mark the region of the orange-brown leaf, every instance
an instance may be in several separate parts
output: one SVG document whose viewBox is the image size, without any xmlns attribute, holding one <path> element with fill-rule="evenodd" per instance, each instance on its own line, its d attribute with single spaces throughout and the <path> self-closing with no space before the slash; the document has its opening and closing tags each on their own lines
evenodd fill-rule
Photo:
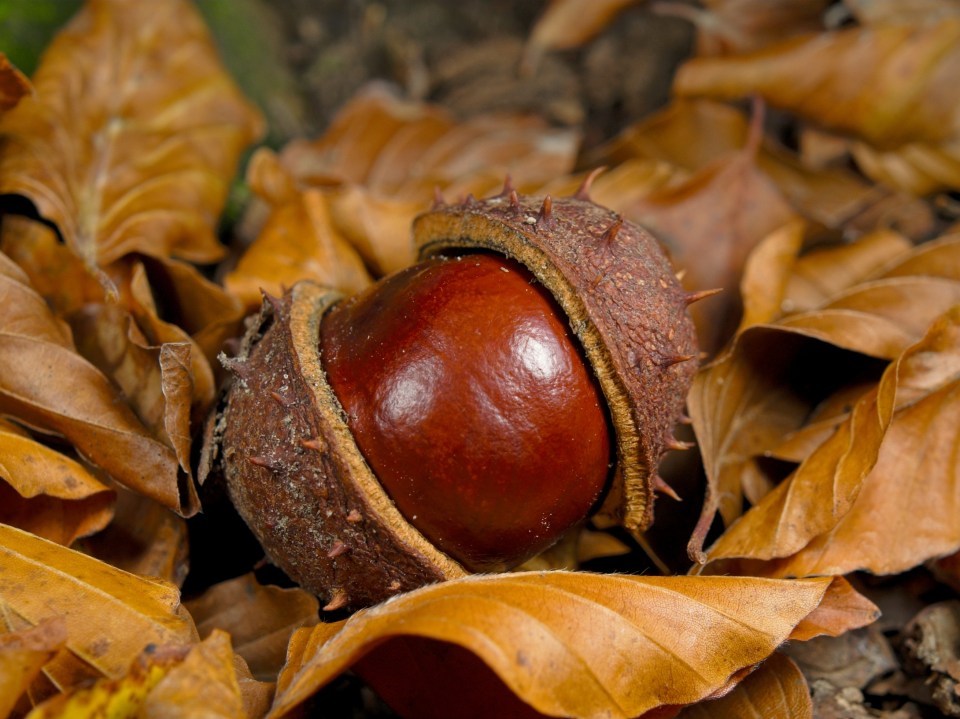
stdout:
<svg viewBox="0 0 960 719">
<path fill-rule="evenodd" d="M 76 538 L 90 534 L 103 528 L 112 518 L 115 493 L 92 475 L 85 467 L 62 454 L 28 437 L 6 431 L 0 424 L 0 522 L 14 526 L 63 545 L 70 545 Z"/>
<path fill-rule="evenodd" d="M 76 549 L 129 573 L 162 579 L 178 586 L 183 585 L 188 569 L 188 533 L 186 521 L 180 516 L 145 496 L 119 488 L 113 520 L 104 530 L 77 543 Z"/>
<path fill-rule="evenodd" d="M 90 670 L 112 679 L 123 676 L 133 660 L 148 643 L 182 645 L 194 642 L 197 637 L 192 621 L 180 607 L 178 590 L 165 582 L 134 576 L 79 553 L 10 527 L 0 524 L 0 605 L 6 609 L 0 613 L 0 620 L 15 621 L 14 629 L 38 624 L 47 618 L 61 618 L 67 629 L 66 651 L 48 665 L 44 671 L 61 690 L 71 686 L 78 673 L 89 675 Z"/>
<path fill-rule="evenodd" d="M 471 193 L 479 197 L 500 189 L 508 173 L 518 191 L 530 191 L 572 170 L 579 143 L 578 131 L 552 128 L 538 118 L 513 115 L 481 115 L 459 123 L 445 111 L 435 106 L 401 101 L 381 87 L 371 85 L 342 108 L 325 134 L 312 142 L 292 141 L 282 151 L 280 161 L 301 188 L 322 188 L 328 193 L 331 217 L 338 231 L 355 246 L 375 275 L 385 274 L 410 264 L 414 260 L 409 230 L 413 217 L 431 206 L 437 189 L 453 198 Z M 270 183 L 270 192 L 288 193 L 289 185 L 283 181 Z"/>
<path fill-rule="evenodd" d="M 187 0 L 130 3 L 119 0 L 90 0 L 49 45 L 33 80 L 36 93 L 0 119 L 0 191 L 29 197 L 42 216 L 56 225 L 66 243 L 91 267 L 104 266 L 131 252 L 163 257 L 172 254 L 198 262 L 214 261 L 224 254 L 213 232 L 241 151 L 260 134 L 262 122 L 222 68 L 200 16 Z"/>
<path fill-rule="evenodd" d="M 669 0 L 655 3 L 653 8 L 656 12 L 683 17 L 693 22 L 697 29 L 697 55 L 734 55 L 754 51 L 784 39 L 821 29 L 822 25 L 821 17 L 830 0 L 780 0 L 772 3 L 765 0 L 704 0 L 702 8 Z"/>
<path fill-rule="evenodd" d="M 960 129 L 960 96 L 955 78 L 960 67 L 960 18 L 950 18 L 928 26 L 887 25 L 849 29 L 809 36 L 773 46 L 764 51 L 732 58 L 693 59 L 681 68 L 676 78 L 674 91 L 683 96 L 704 96 L 727 100 L 758 93 L 773 105 L 796 113 L 828 128 L 858 137 L 881 149 L 891 149 L 910 142 L 942 142 L 955 139 Z"/>
<path fill-rule="evenodd" d="M 195 494 L 188 495 L 191 485 L 181 486 L 176 455 L 170 447 L 152 437 L 107 378 L 75 351 L 69 330 L 55 317 L 41 297 L 29 287 L 25 274 L 4 255 L 0 254 L 0 297 L 4 310 L 0 318 L 0 412 L 9 414 L 43 431 L 63 435 L 87 458 L 105 470 L 119 482 L 181 512 L 196 512 Z"/>
<path fill-rule="evenodd" d="M 954 308 L 932 326 L 926 338 L 902 362 L 897 412 L 882 444 L 876 465 L 867 477 L 856 502 L 836 526 L 814 538 L 796 554 L 773 563 L 760 571 L 781 576 L 832 573 L 840 574 L 863 569 L 882 575 L 902 572 L 935 557 L 947 555 L 960 549 L 960 529 L 956 520 L 960 505 L 960 478 L 957 459 L 960 451 L 956 429 L 960 418 L 960 309 Z"/>
<path fill-rule="evenodd" d="M 362 259 L 337 228 L 332 219 L 327 195 L 319 189 L 300 189 L 270 151 L 262 148 L 254 157 L 248 170 L 248 181 L 253 189 L 271 204 L 270 214 L 257 238 L 241 257 L 235 269 L 226 276 L 224 283 L 228 290 L 240 299 L 249 313 L 261 305 L 262 290 L 278 296 L 297 281 L 307 279 L 340 290 L 349 296 L 366 287 L 372 281 Z M 277 185 L 286 186 L 282 192 L 277 189 Z"/>
<path fill-rule="evenodd" d="M 767 719 L 774 717 L 781 719 L 813 719 L 813 712 L 810 691 L 802 672 L 791 659 L 778 652 L 775 653 L 724 697 L 688 707 L 678 715 L 678 719 Z"/>
<path fill-rule="evenodd" d="M 880 616 L 880 610 L 875 604 L 855 590 L 845 578 L 835 575 L 818 607 L 800 622 L 791 633 L 791 640 L 804 641 L 820 636 L 836 637 L 852 630 L 864 627 L 876 621 Z"/>
<path fill-rule="evenodd" d="M 252 573 L 213 586 L 199 597 L 186 603 L 187 608 L 196 623 L 200 636 L 205 637 L 217 629 L 227 631 L 233 639 L 235 650 L 247 663 L 254 676 L 266 680 L 274 680 L 284 664 L 286 650 L 290 637 L 296 629 L 316 623 L 319 607 L 316 598 L 299 589 L 283 589 L 258 583 Z"/>
<path fill-rule="evenodd" d="M 756 145 L 721 158 L 697 172 L 683 185 L 654 192 L 626 210 L 626 214 L 647 227 L 672 250 L 678 265 L 686 269 L 684 284 L 697 290 L 723 288 L 725 293 L 691 308 L 702 347 L 709 352 L 717 351 L 735 330 L 740 318 L 741 307 L 737 290 L 748 253 L 767 235 L 798 217 L 772 182 L 756 167 Z"/>
<path fill-rule="evenodd" d="M 0 114 L 14 108 L 24 96 L 30 93 L 31 87 L 27 79 L 9 60 L 4 54 L 0 52 Z"/>
<path fill-rule="evenodd" d="M 490 576 L 474 576 L 417 590 L 354 616 L 325 644 L 297 641 L 303 655 L 297 665 L 288 664 L 280 680 L 280 690 L 271 717 L 285 716 L 318 689 L 361 659 L 375 661 L 377 646 L 392 638 L 430 639 L 457 645 L 477 655 L 522 702 L 547 715 L 632 717 L 662 705 L 694 703 L 725 686 L 732 675 L 768 656 L 801 620 L 817 607 L 830 579 L 775 583 L 755 578 L 648 577 L 554 572 Z M 383 677 L 368 661 L 363 675 L 377 688 L 378 679 L 396 684 L 396 672 L 434 686 L 443 681 L 436 675 L 425 677 L 410 665 L 391 665 Z M 321 627 L 322 638 L 329 636 L 329 628 Z"/>
<path fill-rule="evenodd" d="M 43 621 L 33 627 L 17 631 L 0 632 L 0 718 L 6 719 L 42 668 L 63 646 L 67 637 L 66 628 L 60 619 L 51 618 Z"/>
</svg>

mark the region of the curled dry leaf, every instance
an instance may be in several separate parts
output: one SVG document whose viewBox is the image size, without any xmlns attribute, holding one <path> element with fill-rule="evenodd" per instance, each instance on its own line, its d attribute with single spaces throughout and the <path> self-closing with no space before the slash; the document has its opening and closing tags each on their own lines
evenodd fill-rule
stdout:
<svg viewBox="0 0 960 719">
<path fill-rule="evenodd" d="M 891 24 L 853 28 L 806 37 L 772 46 L 766 50 L 734 58 L 706 58 L 691 60 L 677 74 L 674 90 L 682 96 L 703 96 L 726 100 L 758 93 L 774 106 L 790 110 L 826 128 L 864 140 L 852 149 L 865 174 L 919 195 L 939 187 L 960 187 L 960 100 L 954 80 L 960 64 L 960 17 L 945 17 L 941 22 L 915 25 Z"/>
<path fill-rule="evenodd" d="M 960 477 L 956 458 L 960 450 L 956 429 L 960 420 L 960 311 L 954 307 L 933 325 L 923 341 L 910 350 L 902 365 L 896 414 L 881 445 L 878 459 L 848 513 L 831 529 L 815 537 L 795 554 L 753 569 L 766 575 L 787 576 L 851 572 L 864 569 L 876 574 L 896 574 L 935 558 L 960 550 L 960 532 L 956 520 L 960 497 Z"/>
<path fill-rule="evenodd" d="M 163 257 L 172 254 L 195 262 L 217 261 L 224 253 L 213 232 L 241 151 L 261 133 L 262 121 L 223 70 L 200 16 L 187 0 L 164 0 L 147 4 L 105 0 L 91 0 L 51 42 L 33 79 L 35 92 L 0 120 L 0 193 L 23 195 L 32 201 L 42 217 L 55 224 L 67 245 L 90 267 L 105 266 L 131 252 Z"/>
<path fill-rule="evenodd" d="M 745 327 L 731 349 L 696 377 L 688 400 L 708 476 L 708 500 L 690 550 L 695 554 L 717 508 L 728 525 L 741 513 L 742 490 L 763 474 L 757 461 L 804 425 L 817 403 L 847 384 L 852 371 L 854 385 L 876 381 L 876 364 L 847 353 L 853 352 L 883 360 L 895 360 L 912 344 L 920 340 L 936 317 L 960 301 L 960 268 L 956 260 L 960 239 L 948 237 L 894 258 L 871 275 L 868 271 L 893 253 L 890 248 L 877 250 L 876 239 L 869 239 L 863 249 L 829 250 L 822 261 L 814 252 L 795 263 L 801 279 L 839 253 L 851 262 L 850 270 L 825 275 L 823 291 L 830 291 L 868 275 L 866 280 L 831 297 L 818 308 L 786 315 L 771 324 Z M 782 255 L 767 269 L 771 278 L 780 278 L 781 289 L 766 287 L 764 293 L 785 295 L 781 310 L 793 301 L 788 294 L 798 287 L 789 271 L 784 273 Z M 883 407 L 887 407 L 898 381 L 889 374 L 874 390 Z M 843 462 L 876 453 L 878 446 L 851 436 L 855 449 Z M 794 533 L 792 539 L 780 549 L 792 554 L 813 537 Z M 854 395 L 843 398 L 848 410 L 859 401 L 872 402 L 862 386 Z M 827 435 L 840 425 L 852 430 L 855 420 L 852 414 L 827 426 Z M 849 508 L 845 500 L 826 515 L 837 518 Z M 811 469 L 822 461 L 809 453 L 803 457 Z M 750 273 L 764 276 L 765 268 L 758 264 Z M 781 531 L 773 526 L 762 530 L 765 536 Z M 839 436 L 830 440 L 829 448 L 838 449 Z M 833 502 L 833 488 L 820 498 Z M 857 417 L 869 421 L 862 406 Z M 822 367 L 831 367 L 833 372 L 824 374 Z M 761 498 L 755 494 L 749 498 L 755 503 Z"/>
<path fill-rule="evenodd" d="M 28 80 L 9 60 L 4 54 L 0 52 L 0 113 L 6 112 L 16 106 L 22 98 L 31 92 L 31 87 Z"/>
<path fill-rule="evenodd" d="M 233 639 L 235 650 L 246 662 L 254 676 L 264 680 L 274 680 L 284 664 L 286 650 L 290 637 L 297 628 L 314 625 L 318 618 L 319 604 L 316 598 L 299 589 L 293 588 L 287 589 L 259 584 L 251 573 L 213 586 L 201 596 L 185 604 L 196 624 L 202 638 L 217 630 L 226 630 Z"/>
<path fill-rule="evenodd" d="M 0 295 L 5 309 L 0 321 L 0 411 L 43 431 L 59 434 L 67 438 L 81 454 L 106 471 L 117 481 L 187 515 L 197 510 L 196 494 L 188 477 L 178 473 L 179 463 L 173 449 L 152 437 L 107 378 L 74 350 L 69 330 L 54 316 L 45 302 L 28 284 L 25 274 L 5 256 L 0 253 Z"/>
<path fill-rule="evenodd" d="M 23 630 L 0 632 L 0 718 L 6 719 L 28 689 L 31 683 L 46 663 L 51 660 L 63 646 L 67 638 L 67 632 L 62 620 L 54 618 L 41 621 L 38 625 Z"/>
<path fill-rule="evenodd" d="M 313 142 L 292 141 L 280 153 L 280 161 L 301 188 L 325 188 L 334 227 L 355 246 L 375 275 L 385 274 L 411 264 L 414 257 L 408 230 L 414 216 L 430 207 L 438 190 L 453 197 L 471 194 L 480 197 L 499 189 L 508 173 L 519 192 L 530 192 L 573 169 L 580 139 L 578 131 L 551 127 L 539 118 L 513 115 L 481 115 L 459 123 L 440 107 L 401 101 L 379 85 L 367 87 L 342 108 L 324 135 Z"/>
<path fill-rule="evenodd" d="M 778 652 L 775 653 L 724 697 L 686 708 L 678 715 L 678 719 L 767 719 L 771 717 L 782 719 L 813 719 L 813 710 L 810 692 L 803 674 L 791 659 Z"/>
<path fill-rule="evenodd" d="M 181 609 L 177 588 L 165 582 L 137 577 L 82 554 L 5 525 L 0 525 L 0 604 L 6 611 L 0 613 L 0 619 L 6 619 L 8 630 L 34 626 L 51 617 L 62 619 L 67 629 L 66 651 L 45 666 L 45 673 L 61 691 L 75 685 L 78 678 L 89 678 L 90 672 L 110 678 L 122 677 L 135 657 L 149 644 L 186 645 L 197 640 L 196 630 L 188 615 Z"/>
<path fill-rule="evenodd" d="M 162 579 L 178 586 L 183 585 L 188 569 L 188 533 L 186 521 L 180 516 L 145 496 L 119 488 L 113 519 L 104 530 L 77 543 L 76 549 L 129 573 Z"/>
<path fill-rule="evenodd" d="M 768 656 L 821 601 L 830 579 L 783 581 L 727 577 L 647 577 L 557 572 L 470 577 L 425 587 L 359 613 L 338 628 L 318 624 L 316 641 L 296 635 L 271 716 L 283 717 L 342 672 L 362 660 L 362 675 L 379 691 L 380 683 L 411 695 L 427 681 L 435 697 L 445 683 L 437 673 L 425 676 L 418 665 L 377 661 L 377 648 L 395 642 L 435 640 L 460 646 L 480 658 L 518 698 L 539 712 L 553 716 L 594 716 L 633 717 L 657 707 L 696 702 L 727 686 L 734 674 Z M 447 684 L 447 697 L 461 696 L 470 684 Z M 456 674 L 461 667 L 450 663 L 436 667 Z"/>
<path fill-rule="evenodd" d="M 298 280 L 309 279 L 325 286 L 337 288 L 349 296 L 365 288 L 372 281 L 360 256 L 336 228 L 331 217 L 328 196 L 318 189 L 298 189 L 294 180 L 270 150 L 260 149 L 252 159 L 246 175 L 252 189 L 270 205 L 270 214 L 258 236 L 241 257 L 236 268 L 227 275 L 224 281 L 226 288 L 241 300 L 249 313 L 260 307 L 263 290 L 278 297 Z"/>
<path fill-rule="evenodd" d="M 83 466 L 60 453 L 34 440 L 9 424 L 0 419 L 0 523 L 14 526 L 63 545 L 69 545 L 76 539 L 102 529 L 112 518 L 115 492 L 97 479 Z"/>
</svg>

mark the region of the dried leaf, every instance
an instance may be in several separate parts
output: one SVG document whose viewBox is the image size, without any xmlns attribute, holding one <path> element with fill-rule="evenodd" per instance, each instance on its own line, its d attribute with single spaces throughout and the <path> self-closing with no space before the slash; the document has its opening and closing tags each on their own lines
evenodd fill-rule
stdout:
<svg viewBox="0 0 960 719">
<path fill-rule="evenodd" d="M 876 605 L 854 589 L 847 580 L 840 576 L 835 575 L 818 607 L 800 622 L 791 634 L 791 640 L 804 641 L 820 636 L 837 637 L 849 631 L 870 625 L 880 617 L 880 611 Z"/>
<path fill-rule="evenodd" d="M 178 586 L 183 585 L 188 569 L 188 534 L 186 520 L 145 496 L 121 489 L 118 492 L 114 518 L 104 531 L 78 542 L 74 548 L 129 573 L 162 579 Z"/>
<path fill-rule="evenodd" d="M 767 719 L 774 716 L 783 719 L 813 719 L 813 709 L 808 686 L 799 668 L 791 659 L 778 652 L 775 653 L 724 697 L 689 707 L 678 715 L 678 719 Z"/>
<path fill-rule="evenodd" d="M 844 0 L 844 4 L 861 24 L 870 25 L 893 24 L 907 24 L 911 25 L 934 24 L 947 17 L 960 17 L 960 3 L 956 0 L 913 0 L 909 4 L 894 0 Z"/>
<path fill-rule="evenodd" d="M 682 96 L 703 96 L 727 100 L 758 93 L 774 106 L 787 109 L 828 128 L 858 137 L 880 149 L 891 149 L 912 142 L 938 143 L 954 139 L 960 129 L 960 118 L 955 109 L 960 101 L 955 77 L 960 67 L 960 18 L 949 18 L 929 26 L 888 25 L 848 29 L 806 37 L 774 46 L 764 51 L 732 58 L 693 59 L 682 67 L 675 80 L 675 91 Z"/>
<path fill-rule="evenodd" d="M 63 545 L 70 545 L 76 538 L 91 534 L 103 528 L 112 518 L 115 492 L 103 484 L 81 465 L 58 452 L 18 433 L 7 431 L 0 425 L 0 522 L 14 526 Z"/>
<path fill-rule="evenodd" d="M 327 190 L 334 226 L 355 246 L 376 276 L 410 265 L 414 258 L 408 230 L 414 215 L 431 207 L 436 189 L 452 196 L 487 195 L 500 187 L 508 174 L 519 191 L 531 191 L 572 170 L 580 139 L 576 130 L 553 128 L 538 118 L 513 115 L 481 115 L 459 123 L 437 106 L 400 101 L 381 86 L 373 85 L 362 91 L 340 110 L 325 134 L 313 142 L 292 141 L 280 153 L 281 162 L 300 188 L 317 188 Z M 269 187 L 285 193 L 286 182 L 270 182 Z"/>
<path fill-rule="evenodd" d="M 712 354 L 723 345 L 735 329 L 740 319 L 741 307 L 736 291 L 747 255 L 766 235 L 795 220 L 796 214 L 769 179 L 757 169 L 755 158 L 758 135 L 749 146 L 740 152 L 724 157 L 696 173 L 682 186 L 652 193 L 627 210 L 626 214 L 646 226 L 673 251 L 677 264 L 686 270 L 685 285 L 698 290 L 720 288 L 728 290 L 722 296 L 691 307 L 691 313 L 697 325 L 701 347 Z"/>
<path fill-rule="evenodd" d="M 227 719 L 246 716 L 233 660 L 234 656 L 229 635 L 216 629 L 204 641 L 193 647 L 181 663 L 170 670 L 147 694 L 143 708 L 143 715 L 155 719 L 191 719 L 214 719 L 218 717 Z"/>
<path fill-rule="evenodd" d="M 932 326 L 924 340 L 909 351 L 901 363 L 900 389 L 896 414 L 880 448 L 879 457 L 849 512 L 831 529 L 814 538 L 796 554 L 761 568 L 764 574 L 786 576 L 831 573 L 842 574 L 861 569 L 878 574 L 896 574 L 936 557 L 947 555 L 960 549 L 960 532 L 956 520 L 956 508 L 960 500 L 960 479 L 957 460 L 958 444 L 956 429 L 960 420 L 960 308 L 953 308 Z"/>
<path fill-rule="evenodd" d="M 709 482 L 708 501 L 690 549 L 696 554 L 699 542 L 718 508 L 728 526 L 741 513 L 743 484 L 757 481 L 758 461 L 814 417 L 810 414 L 816 405 L 848 382 L 850 370 L 864 372 L 870 364 L 809 341 L 814 339 L 841 349 L 883 359 L 893 359 L 922 337 L 932 321 L 960 300 L 960 264 L 956 259 L 960 238 L 945 238 L 890 260 L 871 278 L 844 291 L 817 309 L 787 315 L 771 325 L 752 325 L 741 333 L 732 349 L 696 377 L 688 400 Z M 825 289 L 841 286 L 847 279 L 863 274 L 863 268 L 825 276 Z M 842 422 L 851 429 L 854 418 L 837 417 L 817 429 L 820 442 Z M 873 249 L 867 246 L 862 256 L 852 249 L 843 254 L 873 267 L 878 261 Z M 851 382 L 860 389 L 838 398 L 853 407 L 865 390 L 861 385 L 869 373 Z M 777 261 L 768 273 L 790 287 Z M 873 453 L 877 448 L 852 438 L 858 442 L 858 452 Z M 819 466 L 809 451 L 801 458 Z M 763 277 L 764 267 L 760 264 L 751 272 Z M 813 259 L 804 269 L 819 267 L 820 261 Z M 832 367 L 829 376 L 817 370 L 821 367 Z M 785 548 L 801 540 L 797 534 Z M 776 296 L 776 287 L 765 291 Z"/>
<path fill-rule="evenodd" d="M 829 4 L 829 0 L 780 0 L 772 3 L 765 0 L 704 0 L 702 8 L 669 0 L 655 3 L 652 8 L 655 12 L 682 17 L 691 21 L 697 28 L 697 55 L 735 55 L 755 51 L 781 40 L 822 29 L 822 14 Z"/>
<path fill-rule="evenodd" d="M 0 114 L 14 108 L 22 98 L 31 92 L 31 87 L 28 80 L 9 60 L 4 54 L 0 52 Z"/>
<path fill-rule="evenodd" d="M 777 583 L 751 578 L 640 577 L 556 572 L 471 577 L 426 587 L 355 615 L 330 639 L 330 628 L 320 625 L 316 630 L 327 643 L 296 637 L 298 662 L 288 664 L 280 678 L 278 697 L 271 716 L 282 717 L 347 668 L 362 660 L 364 677 L 377 688 L 380 681 L 394 687 L 406 683 L 408 696 L 426 680 L 435 692 L 443 682 L 437 675 L 424 676 L 415 665 L 377 663 L 377 648 L 386 642 L 430 639 L 455 644 L 478 656 L 515 695 L 541 713 L 555 715 L 632 717 L 659 706 L 695 702 L 726 686 L 732 675 L 769 655 L 789 634 L 792 628 L 818 605 L 830 579 Z M 457 684 L 457 691 L 467 691 L 467 685 Z"/>
<path fill-rule="evenodd" d="M 768 138 L 762 142 L 755 159 L 757 166 L 777 187 L 794 208 L 807 219 L 831 229 L 849 229 L 858 233 L 874 229 L 878 220 L 913 237 L 924 237 L 933 228 L 933 217 L 927 204 L 915 198 L 872 185 L 853 173 L 837 167 L 815 169 Z M 586 161 L 592 165 L 612 164 L 638 159 L 659 160 L 692 173 L 747 145 L 750 130 L 748 118 L 737 109 L 712 100 L 677 98 L 662 110 L 628 128 L 604 146 L 586 154 Z"/>
<path fill-rule="evenodd" d="M 101 678 L 89 686 L 54 696 L 35 707 L 28 715 L 28 719 L 57 719 L 61 717 L 72 719 L 124 719 L 128 717 L 139 716 L 148 695 L 164 676 L 183 660 L 188 650 L 184 647 L 158 648 L 149 648 L 135 658 L 128 672 L 123 676 L 111 679 Z"/>
<path fill-rule="evenodd" d="M 298 189 L 293 179 L 269 150 L 261 149 L 254 157 L 248 170 L 248 183 L 271 204 L 271 212 L 260 234 L 242 256 L 235 269 L 226 276 L 224 283 L 228 290 L 240 299 L 249 313 L 261 305 L 262 290 L 278 296 L 299 280 L 310 279 L 320 284 L 339 289 L 349 296 L 366 287 L 372 281 L 362 259 L 332 223 L 328 197 L 318 189 Z"/>
<path fill-rule="evenodd" d="M 639 4 L 642 0 L 551 0 L 545 11 L 536 22 L 531 32 L 526 49 L 526 63 L 535 63 L 537 58 L 549 51 L 571 49 L 581 46 L 602 32 L 621 11 L 633 4 Z"/>
<path fill-rule="evenodd" d="M 45 619 L 58 616 L 66 625 L 68 651 L 46 666 L 45 672 L 61 690 L 70 687 L 78 673 L 89 675 L 90 670 L 109 678 L 122 678 L 133 659 L 149 644 L 184 645 L 197 640 L 196 631 L 188 615 L 180 608 L 178 591 L 172 585 L 131 575 L 96 560 L 11 527 L 0 525 L 0 611 L 0 618 L 27 626 L 36 625 Z"/>
<path fill-rule="evenodd" d="M 66 628 L 60 619 L 50 618 L 31 628 L 18 631 L 0 633 L 0 718 L 6 719 L 42 668 L 63 646 L 67 637 Z"/>
<path fill-rule="evenodd" d="M 38 429 L 63 435 L 86 457 L 109 473 L 115 480 L 185 514 L 196 512 L 195 492 L 187 481 L 181 488 L 177 459 L 172 449 L 152 437 L 104 375 L 75 352 L 69 330 L 55 317 L 41 297 L 29 287 L 24 273 L 4 255 L 0 255 L 0 298 L 5 309 L 0 321 L 0 410 Z"/>
<path fill-rule="evenodd" d="M 784 313 L 804 312 L 824 304 L 828 299 L 876 274 L 888 263 L 906 254 L 912 247 L 909 241 L 897 233 L 881 229 L 860 238 L 852 243 L 817 249 L 799 258 L 793 263 L 790 276 L 781 290 L 783 294 L 782 305 Z"/>
<path fill-rule="evenodd" d="M 219 63 L 210 38 L 193 6 L 184 0 L 167 0 L 146 4 L 107 0 L 91 0 L 52 41 L 34 78 L 35 96 L 24 100 L 0 121 L 2 156 L 0 163 L 0 192 L 29 197 L 42 216 L 57 226 L 65 242 L 91 267 L 105 266 L 131 252 L 163 257 L 172 254 L 201 263 L 219 259 L 224 253 L 213 232 L 241 151 L 262 132 L 259 114 L 246 102 Z"/>
<path fill-rule="evenodd" d="M 233 639 L 236 653 L 243 657 L 255 677 L 265 680 L 274 680 L 284 664 L 286 650 L 291 635 L 298 628 L 315 624 L 318 617 L 319 605 L 316 598 L 299 589 L 283 589 L 258 583 L 252 573 L 213 586 L 201 596 L 185 604 L 196 624 L 201 637 L 206 637 L 218 629 L 227 631 Z"/>
</svg>

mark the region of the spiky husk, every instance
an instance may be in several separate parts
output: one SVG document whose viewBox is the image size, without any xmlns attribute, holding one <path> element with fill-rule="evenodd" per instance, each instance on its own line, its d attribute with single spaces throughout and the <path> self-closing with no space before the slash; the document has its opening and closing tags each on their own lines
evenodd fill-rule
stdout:
<svg viewBox="0 0 960 719">
<path fill-rule="evenodd" d="M 646 529 L 652 521 L 654 492 L 660 482 L 656 471 L 663 452 L 678 446 L 671 432 L 682 414 L 687 391 L 697 365 L 698 350 L 694 326 L 686 309 L 692 298 L 683 290 L 660 244 L 648 232 L 588 200 L 585 189 L 577 196 L 561 198 L 521 196 L 507 186 L 501 195 L 481 201 L 472 198 L 451 207 L 440 204 L 414 221 L 414 240 L 421 258 L 464 249 L 484 249 L 501 253 L 523 263 L 554 296 L 563 308 L 605 395 L 617 439 L 617 468 L 603 512 L 632 530 Z"/>
</svg>

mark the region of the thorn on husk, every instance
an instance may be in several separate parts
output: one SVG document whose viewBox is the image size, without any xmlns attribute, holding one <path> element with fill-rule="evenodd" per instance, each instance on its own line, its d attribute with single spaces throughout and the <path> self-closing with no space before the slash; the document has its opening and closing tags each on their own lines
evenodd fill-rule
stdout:
<svg viewBox="0 0 960 719">
<path fill-rule="evenodd" d="M 607 169 L 606 166 L 601 166 L 594 169 L 585 177 L 580 186 L 573 196 L 576 199 L 587 201 L 591 200 L 589 193 L 595 179 Z"/>
<path fill-rule="evenodd" d="M 322 607 L 322 610 L 330 612 L 341 609 L 347 606 L 349 602 L 349 598 L 346 592 L 341 588 L 336 588 L 332 591 L 330 600 L 326 605 Z"/>
<path fill-rule="evenodd" d="M 622 227 L 624 222 L 622 218 L 618 216 L 611 225 L 607 228 L 602 237 L 603 242 L 608 245 L 612 244 L 616 239 L 617 235 Z"/>
<path fill-rule="evenodd" d="M 677 501 L 682 501 L 681 497 L 674 490 L 663 478 L 658 475 L 654 475 L 654 489 L 659 492 L 668 496 Z"/>
<path fill-rule="evenodd" d="M 687 293 L 684 299 L 685 302 L 688 306 L 692 304 L 717 294 L 723 291 L 722 288 L 715 288 L 713 289 L 703 290 Z"/>
<path fill-rule="evenodd" d="M 537 217 L 536 220 L 536 225 L 539 229 L 541 225 L 549 228 L 553 222 L 553 216 L 552 199 L 550 195 L 546 195 L 544 199 Z"/>
</svg>

